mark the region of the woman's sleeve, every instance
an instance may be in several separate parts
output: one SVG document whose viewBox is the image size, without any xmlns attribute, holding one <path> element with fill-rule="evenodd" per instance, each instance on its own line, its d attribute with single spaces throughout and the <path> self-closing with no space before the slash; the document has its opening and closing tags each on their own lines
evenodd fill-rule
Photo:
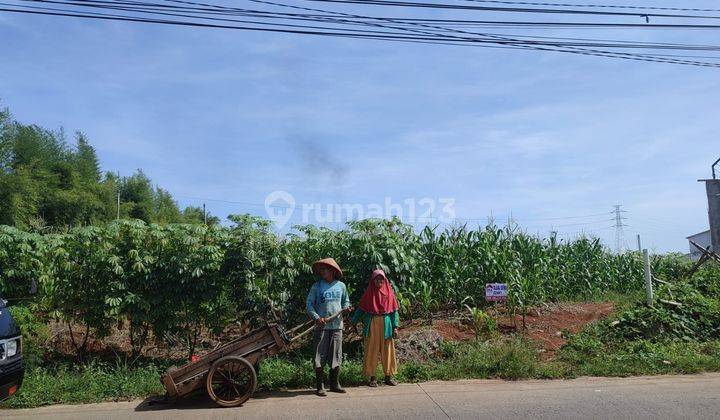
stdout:
<svg viewBox="0 0 720 420">
<path fill-rule="evenodd" d="M 356 324 L 357 323 L 359 322 L 360 318 L 364 313 L 360 308 L 359 306 L 355 311 L 352 317 L 352 322 Z"/>
<path fill-rule="evenodd" d="M 398 311 L 394 311 L 391 315 L 391 322 L 393 329 L 397 329 L 399 325 L 399 313 Z"/>
</svg>

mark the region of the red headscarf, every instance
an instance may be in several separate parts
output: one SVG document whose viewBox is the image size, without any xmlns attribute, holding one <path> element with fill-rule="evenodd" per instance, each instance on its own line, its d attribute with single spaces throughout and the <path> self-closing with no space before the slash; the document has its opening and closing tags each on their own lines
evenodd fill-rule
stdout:
<svg viewBox="0 0 720 420">
<path fill-rule="evenodd" d="M 372 272 L 369 283 L 360 301 L 359 306 L 362 311 L 376 315 L 387 314 L 397 311 L 399 306 L 393 290 L 383 270 L 377 269 Z M 373 279 L 380 276 L 385 280 L 380 288 L 377 287 Z"/>
</svg>

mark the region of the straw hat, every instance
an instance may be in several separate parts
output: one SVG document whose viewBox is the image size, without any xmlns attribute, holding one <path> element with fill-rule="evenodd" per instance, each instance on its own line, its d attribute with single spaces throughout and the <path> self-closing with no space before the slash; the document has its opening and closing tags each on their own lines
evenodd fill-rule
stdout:
<svg viewBox="0 0 720 420">
<path fill-rule="evenodd" d="M 315 262 L 312 265 L 312 270 L 314 274 L 320 276 L 319 271 L 320 267 L 324 265 L 333 268 L 336 272 L 339 278 L 343 277 L 342 271 L 336 261 L 332 258 L 326 258 Z"/>
</svg>

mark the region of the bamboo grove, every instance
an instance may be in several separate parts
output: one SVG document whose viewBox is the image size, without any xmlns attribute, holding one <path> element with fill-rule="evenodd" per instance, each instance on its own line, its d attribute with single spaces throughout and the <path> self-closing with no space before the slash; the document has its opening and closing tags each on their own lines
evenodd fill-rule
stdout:
<svg viewBox="0 0 720 420">
<path fill-rule="evenodd" d="M 279 236 L 273 232 L 271 222 L 251 215 L 230 216 L 230 227 L 177 224 L 147 224 L 139 220 L 121 221 L 102 226 L 77 228 L 64 233 L 32 233 L 0 225 L 0 295 L 32 305 L 34 309 L 65 323 L 69 328 L 84 330 L 77 336 L 101 338 L 120 325 L 127 331 L 135 353 L 139 354 L 149 341 L 180 337 L 192 355 L 200 330 L 219 331 L 238 318 L 258 322 L 272 308 L 290 324 L 302 320 L 305 294 L 313 281 L 309 263 L 322 257 L 333 256 L 344 267 L 346 284 L 354 300 L 358 299 L 372 269 L 382 267 L 396 286 L 404 317 L 426 317 L 436 310 L 470 306 L 483 308 L 485 283 L 508 283 L 510 309 L 522 311 L 530 305 L 551 301 L 593 298 L 609 291 L 625 292 L 643 289 L 642 263 L 636 254 L 612 254 L 596 239 L 582 237 L 570 242 L 528 235 L 515 226 L 499 227 L 492 223 L 477 231 L 461 226 L 442 229 L 429 227 L 419 232 L 397 220 L 367 220 L 350 222 L 342 231 L 309 226 L 296 227 L 296 233 Z M 76 342 L 76 349 L 81 356 L 87 342 Z"/>
</svg>

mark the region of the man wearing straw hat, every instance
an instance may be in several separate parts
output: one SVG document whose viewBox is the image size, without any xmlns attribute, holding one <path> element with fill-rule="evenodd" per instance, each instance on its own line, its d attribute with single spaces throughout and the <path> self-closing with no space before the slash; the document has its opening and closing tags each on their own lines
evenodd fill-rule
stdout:
<svg viewBox="0 0 720 420">
<path fill-rule="evenodd" d="M 318 278 L 309 291 L 306 301 L 306 311 L 316 322 L 313 344 L 315 351 L 314 365 L 316 376 L 316 394 L 321 397 L 326 395 L 323 380 L 323 367 L 326 363 L 330 368 L 330 376 L 329 391 L 343 393 L 347 392 L 339 385 L 339 373 L 342 360 L 342 342 L 343 322 L 342 315 L 334 317 L 332 315 L 342 312 L 351 312 L 348 293 L 345 284 L 340 280 L 343 276 L 342 270 L 333 258 L 326 258 L 315 262 L 312 266 L 312 271 Z"/>
</svg>

